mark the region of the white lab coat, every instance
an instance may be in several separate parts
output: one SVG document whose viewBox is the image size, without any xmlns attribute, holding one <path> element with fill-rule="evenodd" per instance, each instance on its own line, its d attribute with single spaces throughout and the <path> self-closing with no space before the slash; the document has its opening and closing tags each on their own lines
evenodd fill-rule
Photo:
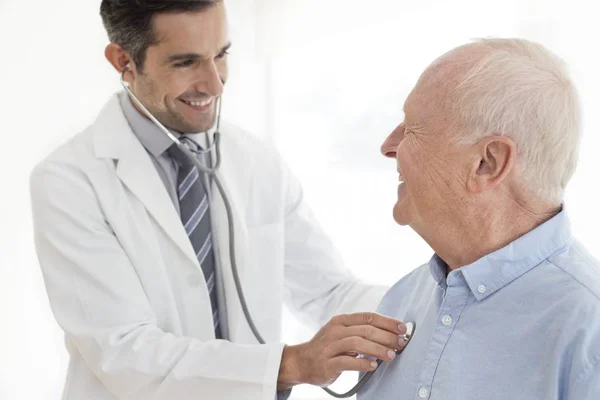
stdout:
<svg viewBox="0 0 600 400">
<path fill-rule="evenodd" d="M 222 200 L 216 195 L 211 209 L 221 263 L 230 341 L 215 340 L 211 308 L 203 273 L 178 215 L 149 156 L 128 125 L 116 94 L 107 104 L 93 125 L 67 142 L 36 167 L 30 177 L 36 246 L 53 313 L 64 332 L 70 359 L 64 400 L 146 399 L 223 399 L 274 400 L 283 344 L 279 342 L 283 301 L 304 318 L 323 325 L 335 314 L 375 309 L 386 288 L 360 284 L 342 266 L 331 244 L 304 203 L 300 186 L 273 148 L 227 123 L 222 126 L 222 166 L 218 173 L 233 206 L 236 251 L 241 282 L 254 322 L 269 344 L 258 345 L 244 317 L 232 277 L 226 214 Z"/>
</svg>

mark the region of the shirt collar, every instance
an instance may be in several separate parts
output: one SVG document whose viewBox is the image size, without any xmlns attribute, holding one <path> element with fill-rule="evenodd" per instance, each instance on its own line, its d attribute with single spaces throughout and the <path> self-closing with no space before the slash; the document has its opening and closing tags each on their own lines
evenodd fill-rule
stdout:
<svg viewBox="0 0 600 400">
<path fill-rule="evenodd" d="M 125 116 L 129 123 L 135 135 L 145 148 L 149 152 L 155 157 L 161 156 L 173 143 L 164 133 L 161 129 L 156 126 L 153 122 L 135 108 L 129 96 L 124 91 L 119 95 L 121 105 Z M 189 133 L 185 135 L 189 137 L 204 149 L 208 147 L 206 135 L 203 133 Z M 213 143 L 215 128 L 211 128 L 207 133 L 211 143 Z M 168 130 L 179 139 L 182 134 L 171 129 Z"/>
<path fill-rule="evenodd" d="M 463 275 L 472 293 L 478 301 L 482 300 L 501 289 L 538 265 L 545 259 L 565 246 L 569 241 L 571 236 L 570 223 L 566 212 L 564 209 L 555 216 L 521 237 L 504 247 L 481 258 L 473 263 L 454 271 Z M 446 279 L 447 264 L 435 254 L 429 262 L 430 272 L 434 280 L 445 290 L 446 286 Z"/>
<path fill-rule="evenodd" d="M 435 253 L 431 259 L 430 258 L 429 265 L 430 273 L 437 284 L 444 290 L 446 289 L 447 285 L 446 279 L 447 269 L 447 264 Z"/>
</svg>

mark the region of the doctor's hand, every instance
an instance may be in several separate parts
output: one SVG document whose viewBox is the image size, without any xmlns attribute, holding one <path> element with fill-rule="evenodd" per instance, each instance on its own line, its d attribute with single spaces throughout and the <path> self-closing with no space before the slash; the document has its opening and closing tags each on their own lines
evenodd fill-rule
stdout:
<svg viewBox="0 0 600 400">
<path fill-rule="evenodd" d="M 285 390 L 295 385 L 305 383 L 320 386 L 327 386 L 337 379 L 343 371 L 373 371 L 377 366 L 376 362 L 365 358 L 357 358 L 358 354 L 371 356 L 388 362 L 395 358 L 395 350 L 402 350 L 406 343 L 402 336 L 406 331 L 406 326 L 402 322 L 374 313 L 356 313 L 333 317 L 309 342 L 298 345 L 285 347 L 283 353 L 278 380 L 278 390 Z"/>
</svg>

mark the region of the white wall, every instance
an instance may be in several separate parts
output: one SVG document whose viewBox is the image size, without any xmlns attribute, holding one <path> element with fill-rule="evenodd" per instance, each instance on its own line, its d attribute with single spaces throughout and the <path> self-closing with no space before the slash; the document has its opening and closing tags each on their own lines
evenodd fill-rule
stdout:
<svg viewBox="0 0 600 400">
<path fill-rule="evenodd" d="M 421 70 L 440 53 L 475 36 L 523 36 L 541 41 L 568 60 L 581 92 L 585 115 L 584 137 L 579 168 L 566 196 L 575 233 L 596 256 L 600 256 L 596 227 L 600 225 L 596 184 L 600 97 L 600 67 L 594 39 L 600 37 L 591 2 L 536 1 L 425 0 L 417 3 L 394 0 L 351 1 L 229 0 L 234 42 L 231 78 L 224 107 L 229 119 L 276 142 L 304 183 L 307 195 L 327 231 L 331 233 L 349 267 L 368 282 L 392 282 L 430 257 L 429 247 L 408 229 L 397 227 L 391 219 L 395 182 L 394 163 L 381 159 L 377 153 L 380 142 L 401 119 L 401 104 Z M 59 399 L 67 362 L 61 335 L 51 315 L 32 243 L 28 187 L 28 172 L 48 151 L 91 122 L 110 94 L 118 88 L 118 77 L 102 56 L 106 40 L 98 13 L 99 1 L 34 1 L 0 0 L 0 36 L 3 42 L 0 57 L 0 104 L 3 126 L 0 130 L 0 176 L 3 188 L 0 203 L 0 321 L 0 399 Z M 284 338 L 290 343 L 310 337 L 287 312 Z M 317 388 L 300 388 L 293 393 L 297 399 L 323 396 Z"/>
</svg>

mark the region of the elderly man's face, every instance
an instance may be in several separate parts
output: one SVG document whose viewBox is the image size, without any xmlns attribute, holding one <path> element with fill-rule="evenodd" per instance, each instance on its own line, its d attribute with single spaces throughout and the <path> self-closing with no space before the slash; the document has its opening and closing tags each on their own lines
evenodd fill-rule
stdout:
<svg viewBox="0 0 600 400">
<path fill-rule="evenodd" d="M 444 93 L 428 81 L 417 85 L 405 102 L 405 120 L 389 136 L 382 145 L 381 151 L 387 157 L 396 158 L 399 175 L 398 197 L 393 213 L 395 221 L 402 225 L 409 225 L 419 233 L 423 234 L 427 227 L 435 226 L 449 212 L 455 211 L 465 194 L 465 173 L 464 150 L 455 144 L 449 134 L 445 133 L 446 125 L 443 112 L 438 105 L 444 104 Z"/>
<path fill-rule="evenodd" d="M 485 211 L 475 215 L 472 210 L 478 210 L 477 205 L 488 204 L 500 198 L 514 199 L 513 193 L 522 192 L 522 186 L 514 181 L 513 169 L 517 153 L 515 141 L 504 135 L 489 134 L 469 144 L 459 144 L 459 138 L 474 134 L 465 121 L 455 114 L 455 108 L 450 99 L 467 72 L 490 51 L 484 47 L 468 45 L 451 51 L 436 60 L 427 68 L 406 100 L 404 107 L 405 119 L 386 139 L 381 148 L 383 155 L 396 159 L 401 182 L 398 188 L 398 198 L 393 211 L 394 218 L 400 225 L 408 225 L 429 243 L 443 241 L 440 232 L 446 235 L 459 231 L 475 219 L 486 218 Z"/>
</svg>

